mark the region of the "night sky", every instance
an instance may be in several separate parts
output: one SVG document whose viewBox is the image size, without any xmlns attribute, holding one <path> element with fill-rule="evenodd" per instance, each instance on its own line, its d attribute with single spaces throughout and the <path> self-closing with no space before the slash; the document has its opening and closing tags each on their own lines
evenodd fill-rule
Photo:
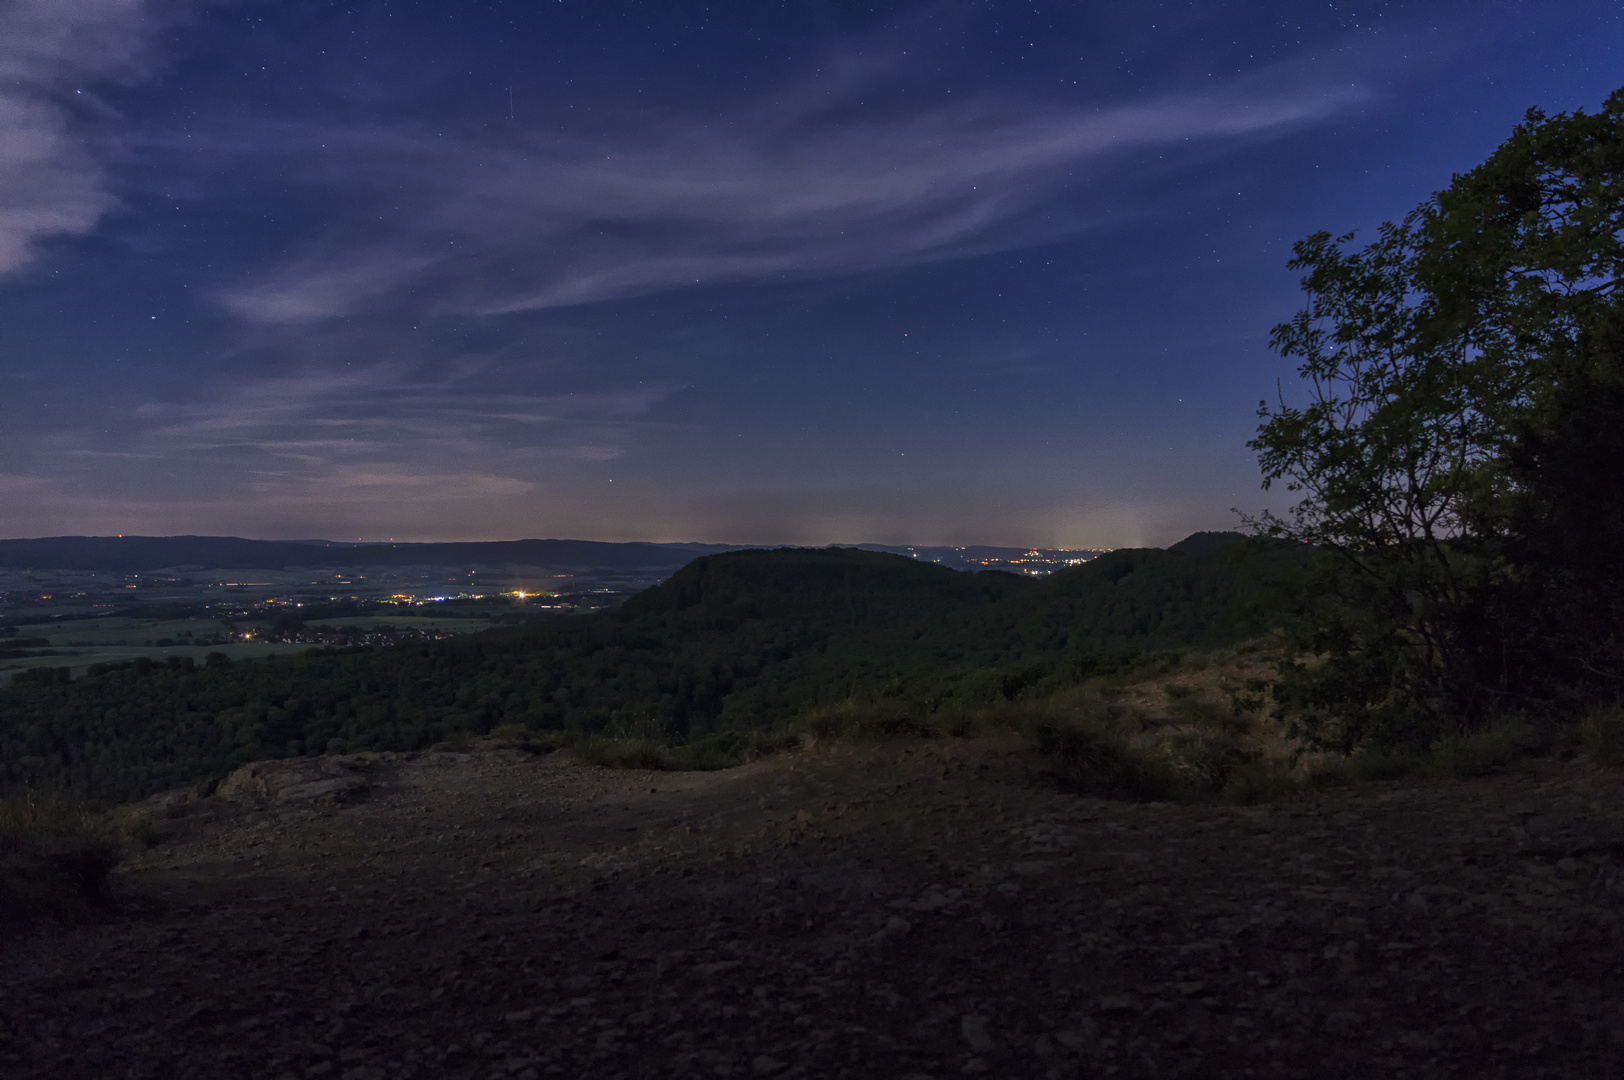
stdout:
<svg viewBox="0 0 1624 1080">
<path fill-rule="evenodd" d="M 1624 16 L 1617 1 L 1386 3 L 634 3 L 617 0 L 206 3 L 181 0 L 0 0 L 0 536 L 139 533 L 432 540 L 555 537 L 765 543 L 974 543 L 1082 547 L 1165 544 L 1264 505 L 1249 439 L 1257 403 L 1293 372 L 1266 348 L 1268 329 L 1300 304 L 1289 246 L 1317 229 L 1374 231 L 1489 154 L 1528 108 L 1593 110 L 1624 78 Z"/>
</svg>

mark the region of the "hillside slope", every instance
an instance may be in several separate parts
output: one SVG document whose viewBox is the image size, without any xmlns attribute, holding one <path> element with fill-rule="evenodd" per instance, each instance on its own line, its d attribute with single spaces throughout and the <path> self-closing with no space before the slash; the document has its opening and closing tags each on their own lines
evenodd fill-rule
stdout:
<svg viewBox="0 0 1624 1080">
<path fill-rule="evenodd" d="M 512 724 L 532 731 L 637 731 L 680 740 L 720 732 L 768 730 L 814 708 L 893 695 L 943 708 L 969 708 L 1017 695 L 1030 686 L 1066 683 L 1142 651 L 1223 644 L 1258 630 L 1253 614 L 1263 579 L 1278 569 L 1279 554 L 1228 542 L 1197 551 L 1121 551 L 1040 581 L 994 572 L 967 574 L 893 555 L 845 549 L 741 551 L 703 557 L 617 609 L 537 627 L 378 650 L 326 650 L 255 662 L 145 662 L 101 668 L 71 680 L 64 669 L 26 671 L 0 692 L 0 786 L 69 787 L 101 799 L 125 800 L 223 772 L 244 761 L 327 752 L 415 749 Z"/>
</svg>

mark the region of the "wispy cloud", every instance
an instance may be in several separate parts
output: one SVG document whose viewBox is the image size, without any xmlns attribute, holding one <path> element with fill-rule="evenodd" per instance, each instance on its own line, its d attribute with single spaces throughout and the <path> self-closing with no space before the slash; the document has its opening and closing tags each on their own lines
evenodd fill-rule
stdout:
<svg viewBox="0 0 1624 1080">
<path fill-rule="evenodd" d="M 0 0 L 0 275 L 28 264 L 39 241 L 50 236 L 87 234 L 117 201 L 108 185 L 103 157 L 73 131 L 75 116 L 98 110 L 93 88 L 101 82 L 138 80 L 151 73 L 157 61 L 153 45 L 161 29 L 195 5 L 159 0 Z"/>
<path fill-rule="evenodd" d="M 352 368 L 311 367 L 295 372 L 232 382 L 184 400 L 152 400 L 124 408 L 116 430 L 98 415 L 50 432 L 0 436 L 0 492 L 13 497 L 9 506 L 0 499 L 0 535 L 19 535 L 42 527 L 37 520 L 154 520 L 168 513 L 276 531 L 295 521 L 389 522 L 392 530 L 419 519 L 456 536 L 471 508 L 547 505 L 548 493 L 575 483 L 584 470 L 620 459 L 644 440 L 653 410 L 675 390 L 671 385 L 632 384 L 573 393 L 495 389 L 490 369 L 474 358 L 459 364 L 418 365 L 391 360 Z"/>
<path fill-rule="evenodd" d="M 515 135 L 500 143 L 414 129 L 283 132 L 279 142 L 323 143 L 316 180 L 390 207 L 388 230 L 320 236 L 284 266 L 224 293 L 225 305 L 245 319 L 266 323 L 311 322 L 395 304 L 404 293 L 433 298 L 416 302 L 425 313 L 492 314 L 553 308 L 642 295 L 693 285 L 844 273 L 922 262 L 1052 239 L 1087 222 L 1088 208 L 1034 227 L 1032 211 L 1121 156 L 1160 147 L 1202 147 L 1278 133 L 1334 115 L 1361 95 L 1344 81 L 1336 88 L 1308 86 L 1287 70 L 1274 70 L 1239 78 L 1224 86 L 1123 105 L 1040 103 L 1006 94 L 951 104 L 949 94 L 933 106 L 871 120 L 853 119 L 863 80 L 840 79 L 837 92 L 787 86 L 771 107 L 747 106 L 725 115 L 624 118 L 599 138 Z"/>
<path fill-rule="evenodd" d="M 382 362 L 353 372 L 316 371 L 255 381 L 208 400 L 190 403 L 152 402 L 136 410 L 136 421 L 144 431 L 138 442 L 171 458 L 230 463 L 248 489 L 262 496 L 424 498 L 514 494 L 529 489 L 554 466 L 613 460 L 630 448 L 648 411 L 671 392 L 670 387 L 642 386 L 585 393 L 492 393 L 472 365 L 455 374 L 430 377 Z"/>
</svg>

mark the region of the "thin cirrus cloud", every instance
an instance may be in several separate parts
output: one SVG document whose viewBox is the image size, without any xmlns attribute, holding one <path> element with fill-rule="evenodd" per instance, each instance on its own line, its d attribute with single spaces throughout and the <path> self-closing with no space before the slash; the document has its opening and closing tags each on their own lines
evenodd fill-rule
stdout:
<svg viewBox="0 0 1624 1080">
<path fill-rule="evenodd" d="M 38 531 L 83 529 L 86 521 L 171 533 L 177 517 L 195 521 L 199 528 L 282 536 L 365 529 L 399 530 L 404 522 L 453 539 L 534 528 L 533 514 L 587 465 L 615 460 L 644 437 L 650 408 L 673 391 L 670 387 L 633 386 L 576 393 L 493 393 L 486 373 L 473 366 L 455 376 L 426 374 L 410 365 L 380 363 L 347 371 L 317 370 L 253 380 L 185 401 L 150 401 L 130 409 L 125 429 L 107 438 L 79 427 L 23 440 L 0 431 L 0 456 L 22 467 L 0 473 L 0 493 L 28 509 L 28 528 Z"/>
<path fill-rule="evenodd" d="M 150 403 L 137 410 L 141 444 L 173 459 L 232 461 L 261 494 L 293 491 L 415 488 L 510 493 L 525 490 L 557 460 L 599 462 L 618 458 L 635 439 L 648 411 L 672 391 L 668 386 L 644 386 L 587 393 L 495 394 L 478 388 L 478 368 L 456 377 L 425 378 L 388 363 L 349 371 L 319 371 L 262 380 L 236 388 L 215 399 L 189 403 Z M 491 474 L 492 461 L 503 461 L 502 475 Z"/>
<path fill-rule="evenodd" d="M 675 385 L 652 383 L 567 388 L 506 388 L 502 367 L 548 365 L 557 357 L 514 354 L 510 349 L 434 360 L 408 342 L 394 344 L 401 358 L 349 364 L 337 356 L 354 353 L 365 332 L 333 335 L 327 351 L 306 342 L 306 360 L 291 371 L 199 383 L 182 396 L 93 403 L 65 427 L 46 433 L 0 432 L 0 483 L 0 492 L 28 502 L 30 520 L 67 522 L 89 520 L 153 521 L 167 513 L 224 523 L 224 504 L 240 505 L 243 521 L 280 536 L 297 521 L 393 524 L 407 508 L 433 516 L 489 502 L 508 509 L 534 499 L 588 467 L 618 460 L 650 436 L 650 412 L 679 389 Z M 287 345 L 280 331 L 255 331 L 257 350 L 279 353 Z M 253 361 L 252 351 L 227 355 L 231 362 Z"/>
<path fill-rule="evenodd" d="M 1049 220 L 1041 230 L 1022 218 L 1115 157 L 1164 146 L 1199 147 L 1272 135 L 1332 116 L 1362 96 L 1356 86 L 1306 87 L 1287 70 L 1260 72 L 1219 88 L 1108 107 L 1042 105 L 990 98 L 879 121 L 839 121 L 828 98 L 819 109 L 747 110 L 719 118 L 672 118 L 595 140 L 520 136 L 500 145 L 402 128 L 382 132 L 320 130 L 303 137 L 325 145 L 314 180 L 399 210 L 388 233 L 313 238 L 304 252 L 261 278 L 225 291 L 221 299 L 234 314 L 259 323 L 303 324 L 388 306 L 409 295 L 424 313 L 491 315 L 615 300 L 695 285 L 858 272 L 1028 245 L 1074 229 L 1111 207 L 1075 207 L 1070 222 Z"/>
<path fill-rule="evenodd" d="M 134 82 L 150 77 L 161 63 L 154 45 L 162 30 L 197 5 L 159 0 L 0 0 L 0 275 L 25 267 L 46 238 L 89 234 L 118 200 L 110 189 L 105 158 L 74 131 L 76 118 L 107 112 L 92 88 L 103 81 Z"/>
</svg>

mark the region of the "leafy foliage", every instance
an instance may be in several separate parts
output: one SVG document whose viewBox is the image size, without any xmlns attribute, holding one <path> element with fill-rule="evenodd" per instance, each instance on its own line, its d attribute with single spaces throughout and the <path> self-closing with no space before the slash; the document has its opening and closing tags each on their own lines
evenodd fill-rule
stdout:
<svg viewBox="0 0 1624 1080">
<path fill-rule="evenodd" d="M 1329 745 L 1420 743 L 1482 727 L 1505 715 L 1586 694 L 1619 692 L 1624 605 L 1624 488 L 1615 481 L 1624 462 L 1624 308 L 1616 288 L 1624 249 L 1624 90 L 1595 115 L 1529 115 L 1494 154 L 1358 251 L 1322 232 L 1297 244 L 1291 267 L 1304 270 L 1308 306 L 1273 332 L 1272 347 L 1299 362 L 1308 404 L 1263 403 L 1255 441 L 1267 487 L 1279 481 L 1302 498 L 1286 519 L 1268 516 L 1254 524 L 1265 534 L 1310 543 L 1334 556 L 1304 600 L 1301 649 L 1319 661 L 1288 666 L 1276 699 L 1300 711 L 1308 733 Z"/>
</svg>

